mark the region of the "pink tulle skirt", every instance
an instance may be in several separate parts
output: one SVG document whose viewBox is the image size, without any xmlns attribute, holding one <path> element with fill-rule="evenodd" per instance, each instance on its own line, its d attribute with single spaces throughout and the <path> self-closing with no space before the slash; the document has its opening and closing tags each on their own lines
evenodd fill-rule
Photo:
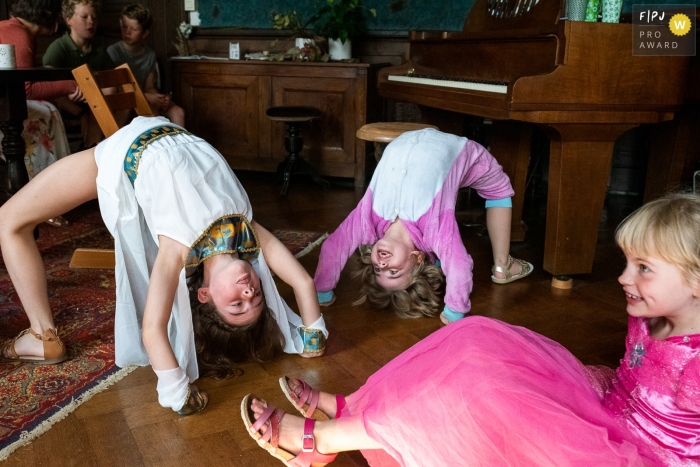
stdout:
<svg viewBox="0 0 700 467">
<path fill-rule="evenodd" d="M 406 351 L 369 378 L 366 384 L 347 399 L 348 405 L 341 416 L 361 416 L 368 435 L 383 446 L 384 450 L 362 452 L 372 467 L 419 466 L 623 466 L 654 465 L 638 452 L 636 439 L 616 422 L 602 406 L 599 392 L 594 389 L 583 365 L 564 348 L 551 340 L 526 329 L 483 317 L 468 317 L 433 334 Z"/>
</svg>

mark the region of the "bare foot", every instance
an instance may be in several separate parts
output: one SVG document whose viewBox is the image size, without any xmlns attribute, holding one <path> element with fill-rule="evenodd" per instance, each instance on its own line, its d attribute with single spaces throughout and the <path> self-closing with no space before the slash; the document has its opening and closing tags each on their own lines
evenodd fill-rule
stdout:
<svg viewBox="0 0 700 467">
<path fill-rule="evenodd" d="M 335 418 L 337 410 L 337 403 L 335 395 L 320 391 L 319 392 L 319 399 L 317 407 L 320 411 L 324 413 L 330 418 Z M 289 387 L 297 396 L 301 395 L 303 388 L 302 384 L 297 379 L 285 377 Z"/>
<path fill-rule="evenodd" d="M 302 451 L 302 437 L 304 430 L 304 419 L 290 414 L 285 413 L 280 421 L 279 434 L 279 447 L 295 455 Z M 263 400 L 252 398 L 251 403 L 251 408 L 253 412 L 255 420 L 259 418 L 267 407 L 267 403 Z M 269 421 L 260 428 L 260 432 L 264 434 L 271 426 Z"/>
<path fill-rule="evenodd" d="M 318 352 L 312 352 L 314 353 L 305 352 L 298 355 L 304 358 L 310 358 L 321 357 L 325 353 L 325 349 L 322 350 Z"/>
</svg>

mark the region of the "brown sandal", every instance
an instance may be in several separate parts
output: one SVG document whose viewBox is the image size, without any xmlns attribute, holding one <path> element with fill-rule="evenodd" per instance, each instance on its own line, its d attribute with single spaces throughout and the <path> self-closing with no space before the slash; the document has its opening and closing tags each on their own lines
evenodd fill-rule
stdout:
<svg viewBox="0 0 700 467">
<path fill-rule="evenodd" d="M 66 360 L 68 356 L 65 346 L 61 340 L 57 333 L 57 329 L 48 329 L 41 335 L 36 333 L 30 328 L 23 331 L 17 336 L 4 344 L 0 350 L 0 356 L 6 360 L 23 363 L 48 364 L 55 364 L 60 363 Z M 43 348 L 44 352 L 43 356 L 25 355 L 21 356 L 16 353 L 15 348 L 15 342 L 20 338 L 29 332 L 36 338 L 43 341 Z"/>
<path fill-rule="evenodd" d="M 186 416 L 200 411 L 204 409 L 208 402 L 208 398 L 198 390 L 197 386 L 190 384 L 188 388 L 188 393 L 185 405 L 181 409 L 176 412 L 182 416 Z"/>
</svg>

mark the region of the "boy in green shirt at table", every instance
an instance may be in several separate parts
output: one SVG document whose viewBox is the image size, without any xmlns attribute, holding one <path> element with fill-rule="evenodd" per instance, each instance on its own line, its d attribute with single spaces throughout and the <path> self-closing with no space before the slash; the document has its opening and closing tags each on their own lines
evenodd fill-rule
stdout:
<svg viewBox="0 0 700 467">
<path fill-rule="evenodd" d="M 43 65 L 47 67 L 66 68 L 75 68 L 84 64 L 88 65 L 92 71 L 99 71 L 114 68 L 115 65 L 104 47 L 98 45 L 93 41 L 97 26 L 97 11 L 101 5 L 95 0 L 63 0 L 62 7 L 62 13 L 66 24 L 71 31 L 51 43 L 43 57 Z M 70 116 L 80 119 L 84 145 L 89 148 L 93 146 L 103 139 L 102 133 L 97 122 L 87 106 L 74 103 L 66 98 L 57 98 L 56 102 L 57 106 Z"/>
</svg>

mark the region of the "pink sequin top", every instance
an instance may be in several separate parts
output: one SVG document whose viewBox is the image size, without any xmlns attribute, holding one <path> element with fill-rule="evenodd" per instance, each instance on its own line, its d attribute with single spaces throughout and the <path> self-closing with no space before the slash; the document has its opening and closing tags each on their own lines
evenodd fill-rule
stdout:
<svg viewBox="0 0 700 467">
<path fill-rule="evenodd" d="M 587 367 L 592 381 L 603 397 L 603 404 L 627 429 L 640 438 L 649 449 L 665 466 L 700 466 L 700 334 L 670 337 L 664 340 L 657 340 L 649 335 L 648 319 L 630 317 L 628 334 L 626 340 L 626 354 L 616 372 L 599 367 Z"/>
</svg>

